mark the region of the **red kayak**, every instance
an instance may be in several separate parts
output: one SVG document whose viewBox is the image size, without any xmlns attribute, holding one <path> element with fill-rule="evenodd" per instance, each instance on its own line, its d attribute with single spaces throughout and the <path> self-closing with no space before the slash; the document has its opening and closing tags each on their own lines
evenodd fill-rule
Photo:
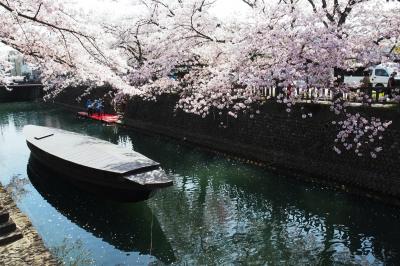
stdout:
<svg viewBox="0 0 400 266">
<path fill-rule="evenodd" d="M 119 115 L 107 114 L 97 114 L 97 113 L 89 115 L 88 114 L 87 112 L 78 112 L 78 115 L 84 117 L 90 118 L 96 120 L 103 121 L 109 123 L 116 123 L 120 122 L 120 117 Z"/>
</svg>

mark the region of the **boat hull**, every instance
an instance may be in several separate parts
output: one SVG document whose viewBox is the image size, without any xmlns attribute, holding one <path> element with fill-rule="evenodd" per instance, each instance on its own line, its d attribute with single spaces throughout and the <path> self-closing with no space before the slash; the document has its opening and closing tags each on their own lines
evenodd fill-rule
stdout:
<svg viewBox="0 0 400 266">
<path fill-rule="evenodd" d="M 32 157 L 53 171 L 63 176 L 67 176 L 70 181 L 84 187 L 88 190 L 95 188 L 103 193 L 127 195 L 130 197 L 143 199 L 152 195 L 152 192 L 161 188 L 171 186 L 173 182 L 160 167 L 160 164 L 129 148 L 117 145 L 104 140 L 81 134 L 60 129 L 54 128 L 31 125 L 26 125 L 23 130 L 26 138 L 27 145 L 31 151 Z"/>
<path fill-rule="evenodd" d="M 40 149 L 28 141 L 27 140 L 27 145 L 31 151 L 31 154 L 37 162 L 57 174 L 56 178 L 62 178 L 83 189 L 94 194 L 98 194 L 122 201 L 138 201 L 147 199 L 153 195 L 156 189 L 151 189 L 125 179 L 118 175 L 104 171 L 87 167 L 59 158 Z"/>
<path fill-rule="evenodd" d="M 81 117 L 87 118 L 113 124 L 114 123 L 121 123 L 120 117 L 118 115 L 104 114 L 94 114 L 90 115 L 86 112 L 78 112 L 77 115 Z"/>
</svg>

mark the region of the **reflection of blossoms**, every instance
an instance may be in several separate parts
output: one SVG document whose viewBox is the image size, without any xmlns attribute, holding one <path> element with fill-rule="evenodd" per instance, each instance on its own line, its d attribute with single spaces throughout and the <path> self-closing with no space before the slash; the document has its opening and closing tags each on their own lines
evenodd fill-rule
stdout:
<svg viewBox="0 0 400 266">
<path fill-rule="evenodd" d="M 14 200 L 18 202 L 19 201 L 29 193 L 29 190 L 25 186 L 31 182 L 26 178 L 22 178 L 18 175 L 15 176 L 13 176 L 10 181 L 5 188 L 6 188 L 7 191 L 10 192 L 13 199 Z"/>
<path fill-rule="evenodd" d="M 94 259 L 92 259 L 92 255 L 90 251 L 85 248 L 82 240 L 80 239 L 75 240 L 68 238 L 64 238 L 62 242 L 58 246 L 54 246 L 49 249 L 53 255 L 58 261 L 61 265 L 94 265 L 95 263 Z"/>
</svg>

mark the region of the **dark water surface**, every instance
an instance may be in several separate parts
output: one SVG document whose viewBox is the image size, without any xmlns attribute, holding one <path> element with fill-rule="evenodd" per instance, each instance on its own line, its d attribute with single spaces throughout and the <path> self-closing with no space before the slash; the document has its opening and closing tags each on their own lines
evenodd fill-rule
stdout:
<svg viewBox="0 0 400 266">
<path fill-rule="evenodd" d="M 165 264 L 206 265 L 248 264 L 257 265 L 345 265 L 353 264 L 374 265 L 394 265 L 400 263 L 400 214 L 399 209 L 318 186 L 307 184 L 273 174 L 264 169 L 243 164 L 164 138 L 146 135 L 127 129 L 103 125 L 98 122 L 78 119 L 71 113 L 59 108 L 31 103 L 0 104 L 0 183 L 11 190 L 20 209 L 28 215 L 47 246 L 68 264 L 75 262 L 82 265 L 161 265 Z M 174 182 L 174 186 L 160 191 L 151 199 L 138 203 L 120 203 L 90 195 L 58 179 L 56 174 L 46 171 L 31 158 L 22 133 L 23 126 L 28 124 L 44 125 L 78 132 L 97 137 L 131 148 L 161 163 Z"/>
</svg>

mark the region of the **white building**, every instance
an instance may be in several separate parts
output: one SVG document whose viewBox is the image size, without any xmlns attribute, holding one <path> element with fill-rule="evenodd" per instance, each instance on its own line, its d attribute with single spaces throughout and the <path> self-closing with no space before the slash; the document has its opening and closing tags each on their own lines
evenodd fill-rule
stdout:
<svg viewBox="0 0 400 266">
<path fill-rule="evenodd" d="M 27 77 L 26 78 L 27 81 L 37 81 L 39 80 L 39 76 L 40 74 L 37 68 L 26 62 L 23 55 L 17 51 L 12 49 L 7 51 L 7 55 L 6 60 L 12 65 L 12 69 L 8 72 L 9 76 Z M 4 54 L 3 57 L 4 59 Z"/>
</svg>

